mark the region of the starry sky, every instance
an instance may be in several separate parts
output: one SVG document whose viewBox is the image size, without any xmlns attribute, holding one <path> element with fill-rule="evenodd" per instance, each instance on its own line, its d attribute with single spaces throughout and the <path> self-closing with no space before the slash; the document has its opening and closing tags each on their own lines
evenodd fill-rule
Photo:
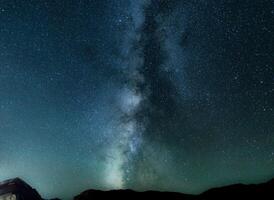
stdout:
<svg viewBox="0 0 274 200">
<path fill-rule="evenodd" d="M 173 191 L 197 194 L 209 188 L 236 183 L 258 183 L 274 178 L 274 0 L 76 0 L 0 0 L 0 180 L 16 177 L 21 177 L 33 186 L 46 198 L 58 197 L 68 199 L 89 188 L 108 190 L 129 188 L 140 191 L 147 190 Z"/>
</svg>

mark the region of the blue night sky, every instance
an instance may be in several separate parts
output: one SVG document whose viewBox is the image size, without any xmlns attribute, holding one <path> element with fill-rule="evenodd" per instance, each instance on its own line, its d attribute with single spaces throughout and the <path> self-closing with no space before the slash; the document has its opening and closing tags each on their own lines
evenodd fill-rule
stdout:
<svg viewBox="0 0 274 200">
<path fill-rule="evenodd" d="M 102 189 L 112 189 L 129 188 L 137 190 L 163 190 L 197 194 L 209 188 L 235 183 L 257 183 L 274 178 L 274 0 L 87 0 L 0 0 L 0 180 L 16 177 L 21 177 L 34 187 L 46 198 L 58 197 L 68 199 L 89 188 Z"/>
</svg>

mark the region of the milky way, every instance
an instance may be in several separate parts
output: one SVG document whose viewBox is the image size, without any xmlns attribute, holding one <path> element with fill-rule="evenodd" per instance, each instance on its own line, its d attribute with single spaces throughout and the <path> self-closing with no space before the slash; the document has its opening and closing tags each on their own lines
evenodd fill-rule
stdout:
<svg viewBox="0 0 274 200">
<path fill-rule="evenodd" d="M 138 48 L 134 47 L 134 43 L 136 44 L 140 43 L 141 35 L 140 29 L 141 31 L 144 21 L 143 10 L 145 7 L 145 2 L 141 1 L 137 2 L 131 1 L 129 6 L 128 15 L 130 16 L 129 29 L 123 39 L 122 60 L 124 61 L 121 63 L 125 78 L 125 83 L 122 89 L 117 95 L 119 106 L 121 110 L 121 120 L 116 136 L 110 149 L 110 154 L 112 155 L 108 161 L 106 169 L 106 183 L 110 185 L 110 188 L 123 188 L 131 173 L 130 168 L 132 157 L 137 154 L 142 142 L 142 136 L 144 129 L 144 124 L 140 123 L 136 118 L 136 114 L 138 113 L 141 106 L 145 100 L 146 94 L 139 90 L 138 86 L 145 81 L 143 76 L 139 70 L 143 68 L 144 62 L 142 48 Z"/>
<path fill-rule="evenodd" d="M 88 188 L 103 189 L 121 189 L 174 191 L 197 194 L 209 188 L 235 183 L 258 183 L 274 177 L 274 78 L 273 62 L 274 42 L 274 2 L 270 0 L 241 1 L 237 0 L 168 0 L 100 0 L 96 1 L 86 0 L 77 1 L 63 0 L 34 1 L 2 0 L 0 6 L 0 180 L 19 176 L 38 189 L 45 198 L 58 197 L 68 199 Z"/>
</svg>

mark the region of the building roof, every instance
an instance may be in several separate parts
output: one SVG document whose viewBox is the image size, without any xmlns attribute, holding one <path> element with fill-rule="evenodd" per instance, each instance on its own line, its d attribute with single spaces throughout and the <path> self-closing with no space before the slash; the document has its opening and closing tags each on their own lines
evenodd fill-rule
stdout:
<svg viewBox="0 0 274 200">
<path fill-rule="evenodd" d="M 32 196 L 36 198 L 34 199 L 42 199 L 38 192 L 29 185 L 26 182 L 19 178 L 15 178 L 13 179 L 9 179 L 2 182 L 0 182 L 0 195 L 8 193 L 18 193 L 27 194 L 27 196 L 31 195 Z"/>
</svg>

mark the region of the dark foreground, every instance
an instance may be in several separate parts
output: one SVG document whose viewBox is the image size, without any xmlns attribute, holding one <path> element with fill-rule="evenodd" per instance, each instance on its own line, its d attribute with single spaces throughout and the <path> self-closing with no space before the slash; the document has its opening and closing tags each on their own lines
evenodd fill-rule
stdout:
<svg viewBox="0 0 274 200">
<path fill-rule="evenodd" d="M 274 178 L 270 181 L 265 183 L 255 185 L 249 185 L 237 184 L 224 187 L 211 189 L 199 195 L 190 195 L 181 193 L 149 191 L 145 192 L 137 192 L 130 190 L 116 190 L 110 191 L 88 190 L 83 192 L 74 198 L 74 200 L 88 200 L 111 199 L 157 199 L 180 200 L 211 200 L 216 199 L 220 200 L 227 199 L 233 200 L 244 199 L 250 200 L 251 199 L 263 200 L 268 199 L 274 199 Z M 30 186 L 22 180 L 17 178 L 0 182 L 0 200 L 44 200 L 35 189 Z"/>
<path fill-rule="evenodd" d="M 164 192 L 146 191 L 148 192 L 137 192 L 130 190 L 120 190 L 108 191 L 88 190 L 75 197 L 74 200 L 85 200 L 108 199 L 160 199 L 164 199 L 173 200 L 171 199 L 180 200 L 206 200 L 219 199 L 217 200 L 228 199 L 234 200 L 241 199 L 256 199 L 260 200 L 269 199 L 274 199 L 274 179 L 268 182 L 256 185 L 249 185 L 237 184 L 224 187 L 211 189 L 199 195 L 189 195 L 180 193 Z"/>
</svg>

